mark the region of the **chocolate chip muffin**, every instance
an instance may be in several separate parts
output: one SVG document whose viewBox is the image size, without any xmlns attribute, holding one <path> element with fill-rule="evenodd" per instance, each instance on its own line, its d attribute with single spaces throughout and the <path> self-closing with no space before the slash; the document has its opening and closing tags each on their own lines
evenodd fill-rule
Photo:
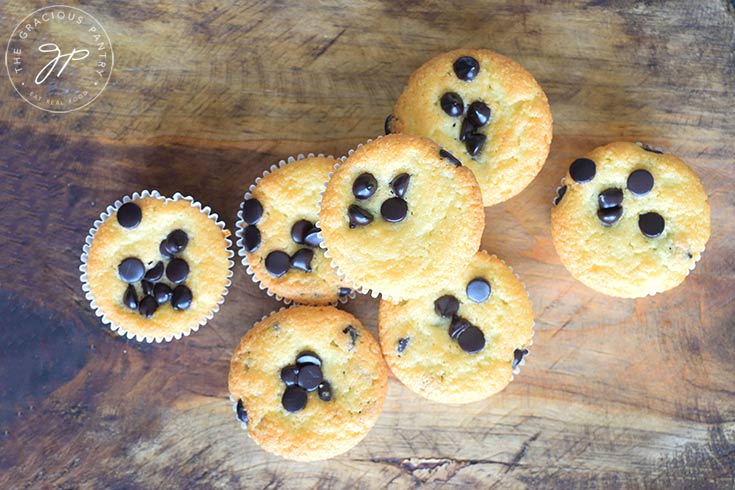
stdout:
<svg viewBox="0 0 735 490">
<path fill-rule="evenodd" d="M 178 339 L 206 323 L 219 308 L 230 284 L 232 266 L 229 233 L 210 211 L 191 198 L 177 194 L 172 198 L 163 197 L 157 192 L 144 191 L 118 201 L 105 212 L 90 231 L 82 256 L 82 276 L 83 288 L 98 316 L 120 334 L 140 341 L 157 342 Z"/>
<path fill-rule="evenodd" d="M 649 147 L 621 141 L 596 148 L 587 155 L 572 162 L 554 201 L 551 218 L 553 242 L 562 262 L 572 275 L 590 288 L 612 296 L 633 298 L 651 295 L 671 289 L 683 281 L 700 258 L 710 234 L 710 209 L 705 191 L 696 174 L 682 160 Z"/>
<path fill-rule="evenodd" d="M 324 243 L 335 266 L 354 284 L 387 298 L 400 299 L 419 295 L 434 288 L 435 284 L 447 280 L 478 250 L 484 225 L 484 215 L 479 188 L 472 174 L 451 155 L 426 138 L 406 135 L 389 135 L 368 143 L 355 150 L 335 172 L 328 184 L 321 203 L 320 222 Z"/>
<path fill-rule="evenodd" d="M 445 283 L 434 283 L 434 291 L 419 298 L 399 302 L 381 301 L 379 312 L 379 332 L 381 345 L 386 361 L 396 377 L 410 389 L 423 397 L 437 402 L 454 404 L 478 401 L 494 394 L 506 387 L 512 379 L 512 372 L 522 361 L 532 340 L 534 318 L 530 300 L 522 284 L 507 265 L 499 259 L 479 251 L 463 268 L 456 270 L 451 280 Z"/>
<path fill-rule="evenodd" d="M 333 157 L 311 156 L 285 162 L 279 167 L 275 166 L 253 185 L 242 203 L 237 226 L 238 244 L 244 264 L 262 286 L 280 299 L 303 304 L 324 305 L 337 302 L 340 298 L 346 299 L 352 293 L 349 284 L 338 276 L 319 246 L 321 242 L 320 229 L 316 226 L 320 197 L 326 183 L 337 162 Z"/>
<path fill-rule="evenodd" d="M 387 388 L 387 372 L 377 343 L 369 332 L 350 314 L 332 307 L 296 306 L 273 313 L 256 324 L 243 338 L 232 356 L 229 375 L 229 391 L 236 404 L 237 418 L 244 423 L 250 437 L 265 450 L 289 459 L 300 461 L 312 461 L 330 458 L 349 450 L 365 437 L 380 415 Z"/>
<path fill-rule="evenodd" d="M 403 92 L 395 104 L 392 117 L 385 123 L 388 132 L 401 132 L 431 138 L 473 171 L 481 187 L 484 205 L 489 206 L 509 199 L 525 188 L 539 172 L 547 157 L 552 137 L 552 117 L 546 95 L 531 74 L 513 60 L 488 50 L 462 49 L 440 55 L 430 60 L 412 74 Z"/>
</svg>

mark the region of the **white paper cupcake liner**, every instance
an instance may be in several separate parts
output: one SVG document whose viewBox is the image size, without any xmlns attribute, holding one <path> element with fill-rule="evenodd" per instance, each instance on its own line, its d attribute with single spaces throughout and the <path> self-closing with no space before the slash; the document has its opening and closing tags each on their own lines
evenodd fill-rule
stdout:
<svg viewBox="0 0 735 490">
<path fill-rule="evenodd" d="M 102 323 L 108 325 L 110 329 L 120 335 L 140 342 L 159 343 L 164 341 L 169 342 L 175 339 L 178 340 L 196 331 L 210 320 L 224 302 L 230 286 L 234 263 L 233 259 L 232 242 L 229 237 L 225 237 L 228 254 L 228 274 L 225 288 L 218 301 L 209 313 L 187 331 L 170 335 L 159 337 L 146 336 L 129 332 L 121 326 L 114 323 L 98 306 L 89 287 L 87 275 L 87 267 L 88 253 L 95 234 L 104 221 L 114 215 L 121 206 L 128 202 L 149 197 L 166 201 L 177 201 L 182 200 L 189 201 L 190 205 L 206 215 L 221 229 L 225 230 L 225 223 L 219 219 L 218 214 L 212 212 L 211 208 L 203 205 L 190 196 L 186 196 L 177 192 L 170 198 L 164 197 L 156 190 L 144 190 L 140 192 L 136 192 L 131 195 L 127 195 L 111 204 L 106 209 L 94 223 L 85 239 L 81 256 L 80 278 L 85 296 L 96 315 L 101 319 Z"/>
<path fill-rule="evenodd" d="M 280 160 L 277 164 L 271 165 L 269 169 L 264 170 L 261 176 L 257 177 L 254 183 L 249 186 L 248 191 L 245 192 L 237 214 L 237 221 L 235 225 L 235 234 L 237 238 L 236 244 L 241 261 L 252 281 L 269 296 L 288 305 L 295 304 L 301 304 L 296 301 L 282 296 L 273 292 L 261 282 L 248 262 L 248 253 L 245 248 L 244 239 L 244 230 L 248 225 L 244 220 L 242 203 L 251 198 L 254 190 L 261 180 L 271 173 L 293 162 L 314 157 L 336 159 L 331 155 L 309 153 L 290 156 L 284 160 Z M 338 300 L 332 303 L 333 306 L 344 303 L 356 297 L 355 289 L 351 288 L 350 293 L 344 296 L 338 296 Z M 338 276 L 341 280 L 345 280 L 345 276 L 337 271 Z M 319 222 L 317 221 L 314 226 L 319 227 Z M 325 249 L 325 257 L 329 258 L 327 255 Z M 318 237 L 322 238 L 321 232 Z M 330 264 L 334 267 L 330 259 Z M 331 179 L 331 172 L 329 175 Z"/>
</svg>

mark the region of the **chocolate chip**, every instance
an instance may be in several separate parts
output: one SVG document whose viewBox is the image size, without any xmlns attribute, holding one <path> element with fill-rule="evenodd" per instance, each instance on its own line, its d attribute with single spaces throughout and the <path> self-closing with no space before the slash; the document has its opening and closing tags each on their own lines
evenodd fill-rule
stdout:
<svg viewBox="0 0 735 490">
<path fill-rule="evenodd" d="M 477 127 L 481 127 L 488 123 L 491 116 L 491 110 L 484 102 L 478 101 L 474 101 L 468 108 L 467 114 L 467 118 L 471 121 L 473 125 Z"/>
<path fill-rule="evenodd" d="M 291 259 L 288 254 L 282 251 L 271 251 L 266 257 L 265 262 L 265 266 L 269 273 L 275 277 L 279 277 L 286 273 L 291 266 Z"/>
<path fill-rule="evenodd" d="M 474 302 L 479 303 L 486 301 L 489 297 L 491 293 L 491 286 L 485 279 L 481 278 L 475 278 L 467 284 L 466 291 L 467 297 Z"/>
<path fill-rule="evenodd" d="M 371 173 L 363 173 L 354 180 L 352 188 L 353 194 L 357 199 L 368 199 L 377 191 L 377 181 Z"/>
<path fill-rule="evenodd" d="M 171 299 L 172 292 L 171 288 L 167 285 L 163 283 L 157 283 L 153 288 L 153 295 L 159 305 L 167 302 Z"/>
<path fill-rule="evenodd" d="M 120 207 L 117 212 L 117 219 L 119 224 L 126 229 L 134 229 L 139 225 L 142 219 L 142 212 L 139 206 L 132 202 L 127 202 Z"/>
<path fill-rule="evenodd" d="M 175 284 L 183 283 L 186 279 L 189 273 L 189 267 L 186 261 L 179 258 L 175 258 L 170 260 L 166 268 L 166 276 L 168 280 Z"/>
<path fill-rule="evenodd" d="M 478 61 L 470 56 L 464 56 L 457 59 L 453 64 L 453 69 L 455 74 L 460 80 L 467 81 L 473 80 L 479 72 L 480 68 Z"/>
<path fill-rule="evenodd" d="M 524 356 L 528 354 L 530 352 L 526 349 L 515 349 L 514 354 L 514 358 L 512 362 L 512 368 L 514 369 L 520 364 L 524 357 Z"/>
<path fill-rule="evenodd" d="M 331 386 L 328 382 L 324 381 L 318 386 L 318 394 L 319 398 L 323 401 L 330 401 L 332 398 L 332 393 Z"/>
<path fill-rule="evenodd" d="M 311 264 L 314 254 L 313 250 L 306 248 L 300 248 L 290 259 L 290 265 L 294 268 L 306 272 L 312 272 Z"/>
<path fill-rule="evenodd" d="M 151 295 L 153 294 L 154 284 L 153 282 L 148 281 L 144 279 L 144 280 L 141 281 L 141 285 L 142 291 L 144 295 Z"/>
<path fill-rule="evenodd" d="M 282 405 L 286 411 L 293 413 L 300 411 L 306 406 L 307 398 L 307 392 L 297 386 L 288 386 L 286 389 L 282 398 Z"/>
<path fill-rule="evenodd" d="M 659 236 L 663 231 L 665 227 L 665 221 L 662 216 L 654 212 L 639 215 L 639 227 L 641 231 L 646 237 L 653 238 Z"/>
<path fill-rule="evenodd" d="M 323 240 L 319 235 L 321 231 L 318 227 L 314 227 L 309 230 L 304 238 L 304 244 L 305 244 L 311 247 L 319 247 Z"/>
<path fill-rule="evenodd" d="M 239 399 L 237 403 L 236 410 L 238 420 L 246 424 L 248 423 L 248 417 L 246 409 L 244 407 L 243 403 L 241 399 Z"/>
<path fill-rule="evenodd" d="M 351 288 L 341 287 L 339 290 L 338 294 L 340 297 L 344 297 L 349 295 L 351 292 L 352 291 Z"/>
<path fill-rule="evenodd" d="M 359 333 L 356 328 L 351 325 L 348 325 L 342 332 L 346 334 L 349 334 L 351 342 L 351 344 L 349 350 L 353 349 L 359 336 Z"/>
<path fill-rule="evenodd" d="M 251 198 L 244 201 L 242 206 L 243 214 L 243 218 L 245 222 L 251 225 L 257 224 L 260 220 L 263 213 L 263 209 L 261 204 L 256 198 Z"/>
<path fill-rule="evenodd" d="M 134 283 L 139 281 L 144 276 L 145 270 L 144 264 L 137 258 L 133 257 L 129 257 L 121 261 L 118 267 L 118 275 L 125 283 Z"/>
<path fill-rule="evenodd" d="M 456 166 L 461 166 L 461 161 L 455 157 L 449 152 L 441 148 L 439 153 L 441 158 L 447 159 L 453 164 Z"/>
<path fill-rule="evenodd" d="M 166 248 L 170 254 L 175 254 L 180 252 L 184 250 L 188 243 L 189 239 L 187 234 L 181 229 L 177 229 L 168 234 L 166 241 Z"/>
<path fill-rule="evenodd" d="M 184 310 L 189 308 L 192 302 L 192 292 L 187 286 L 181 285 L 175 288 L 172 292 L 171 301 L 172 306 L 174 310 Z"/>
<path fill-rule="evenodd" d="M 399 354 L 403 352 L 406 348 L 410 339 L 410 337 L 406 337 L 404 338 L 400 338 L 397 345 L 397 351 Z"/>
<path fill-rule="evenodd" d="M 373 218 L 372 214 L 368 211 L 354 204 L 349 206 L 348 210 L 349 222 L 349 227 L 354 228 L 358 226 L 364 226 L 372 222 Z"/>
<path fill-rule="evenodd" d="M 164 265 L 162 261 L 158 261 L 156 265 L 147 271 L 144 276 L 144 279 L 148 281 L 155 282 L 161 279 L 163 275 L 164 271 Z"/>
<path fill-rule="evenodd" d="M 294 365 L 290 365 L 283 368 L 280 373 L 280 378 L 287 386 L 291 386 L 296 384 L 297 378 L 299 371 L 298 367 Z"/>
<path fill-rule="evenodd" d="M 133 310 L 137 310 L 138 306 L 137 295 L 134 286 L 131 284 L 127 286 L 127 287 L 123 297 L 123 303 L 129 308 Z"/>
<path fill-rule="evenodd" d="M 596 173 L 596 166 L 595 162 L 587 158 L 578 158 L 570 165 L 569 172 L 572 179 L 579 183 L 587 182 L 592 180 Z"/>
<path fill-rule="evenodd" d="M 465 118 L 462 123 L 460 129 L 459 140 L 463 142 L 467 140 L 471 135 L 475 133 L 476 129 L 477 129 L 468 118 Z"/>
<path fill-rule="evenodd" d="M 616 188 L 609 188 L 604 191 L 598 195 L 598 207 L 604 209 L 617 207 L 621 205 L 623 201 L 623 190 Z"/>
<path fill-rule="evenodd" d="M 298 365 L 313 364 L 318 366 L 322 366 L 322 361 L 315 353 L 308 351 L 302 351 L 296 358 L 296 362 Z"/>
<path fill-rule="evenodd" d="M 651 191 L 654 184 L 654 180 L 651 173 L 643 169 L 639 169 L 632 172 L 627 179 L 627 187 L 633 194 L 640 195 L 644 195 Z"/>
<path fill-rule="evenodd" d="M 391 134 L 391 126 L 393 118 L 393 114 L 389 114 L 386 118 L 384 124 L 384 131 L 385 135 Z"/>
<path fill-rule="evenodd" d="M 166 239 L 165 239 L 160 242 L 159 247 L 159 251 L 160 253 L 164 258 L 169 259 L 173 258 L 174 254 L 170 253 L 167 248 L 167 243 Z"/>
<path fill-rule="evenodd" d="M 393 191 L 397 197 L 404 197 L 408 187 L 410 179 L 410 175 L 406 173 L 402 173 L 393 179 L 390 185 Z"/>
<path fill-rule="evenodd" d="M 483 349 L 485 345 L 485 338 L 483 332 L 475 326 L 471 325 L 460 333 L 457 339 L 460 347 L 466 352 L 471 354 L 476 353 Z"/>
<path fill-rule="evenodd" d="M 452 319 L 448 332 L 450 337 L 456 340 L 465 330 L 471 326 L 469 322 L 463 318 L 455 315 Z"/>
<path fill-rule="evenodd" d="M 151 318 L 157 309 L 158 308 L 158 304 L 152 296 L 148 295 L 143 297 L 140 301 L 139 306 L 139 313 L 147 318 Z"/>
<path fill-rule="evenodd" d="M 381 206 L 381 214 L 384 220 L 391 223 L 395 223 L 403 221 L 407 215 L 407 202 L 403 199 L 399 197 L 394 197 L 386 200 Z"/>
<path fill-rule="evenodd" d="M 444 112 L 450 116 L 455 117 L 460 116 L 464 110 L 464 106 L 462 98 L 457 94 L 453 92 L 448 92 L 443 94 L 440 100 L 440 105 Z"/>
<path fill-rule="evenodd" d="M 323 375 L 320 367 L 314 364 L 307 364 L 299 367 L 299 370 L 296 384 L 308 392 L 315 391 L 323 380 Z"/>
<path fill-rule="evenodd" d="M 244 230 L 243 235 L 243 239 L 246 251 L 253 253 L 259 246 L 261 242 L 261 234 L 259 229 L 254 225 L 248 225 Z"/>
<path fill-rule="evenodd" d="M 482 151 L 484 145 L 486 141 L 486 137 L 484 134 L 476 133 L 467 137 L 465 144 L 467 151 L 471 156 L 475 156 Z"/>
<path fill-rule="evenodd" d="M 565 194 L 567 189 L 566 185 L 562 186 L 560 186 L 557 190 L 557 194 L 553 202 L 554 205 L 558 205 L 562 200 Z"/>
<path fill-rule="evenodd" d="M 623 206 L 617 206 L 612 208 L 603 208 L 599 209 L 597 213 L 598 217 L 602 223 L 606 226 L 610 226 L 617 222 L 621 218 L 623 211 Z"/>
<path fill-rule="evenodd" d="M 300 220 L 293 224 L 291 231 L 291 237 L 294 242 L 298 244 L 304 244 L 307 233 L 314 227 L 313 223 L 307 220 Z"/>
<path fill-rule="evenodd" d="M 450 318 L 454 316 L 457 312 L 459 308 L 459 302 L 455 296 L 449 295 L 445 295 L 435 300 L 434 307 L 436 314 L 444 318 Z"/>
</svg>

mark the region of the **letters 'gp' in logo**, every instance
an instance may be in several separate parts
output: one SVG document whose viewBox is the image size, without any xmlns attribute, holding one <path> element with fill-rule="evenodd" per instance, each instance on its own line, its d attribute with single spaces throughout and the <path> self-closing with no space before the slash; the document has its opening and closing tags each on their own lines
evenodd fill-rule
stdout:
<svg viewBox="0 0 735 490">
<path fill-rule="evenodd" d="M 64 113 L 79 109 L 91 103 L 105 88 L 111 75 L 114 59 L 111 42 L 104 29 L 95 18 L 81 9 L 62 5 L 53 5 L 36 10 L 20 22 L 12 33 L 6 50 L 5 63 L 8 74 L 15 89 L 22 98 L 33 106 L 49 112 Z"/>
</svg>

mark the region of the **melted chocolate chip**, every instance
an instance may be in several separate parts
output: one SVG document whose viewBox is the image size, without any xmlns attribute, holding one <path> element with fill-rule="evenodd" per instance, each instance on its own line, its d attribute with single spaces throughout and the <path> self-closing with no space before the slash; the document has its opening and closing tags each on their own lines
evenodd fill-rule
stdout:
<svg viewBox="0 0 735 490">
<path fill-rule="evenodd" d="M 453 64 L 453 69 L 455 74 L 460 80 L 467 81 L 473 80 L 479 72 L 480 66 L 477 60 L 469 56 L 464 56 L 457 59 Z"/>
<path fill-rule="evenodd" d="M 652 174 L 644 169 L 639 169 L 632 172 L 627 179 L 627 186 L 631 193 L 638 195 L 644 195 L 651 191 L 654 184 L 654 180 Z"/>
<path fill-rule="evenodd" d="M 304 244 L 307 233 L 314 227 L 313 223 L 307 220 L 299 220 L 292 225 L 291 232 L 291 237 L 294 242 L 298 244 Z"/>
<path fill-rule="evenodd" d="M 349 222 L 349 227 L 354 228 L 358 226 L 364 226 L 372 222 L 373 218 L 372 214 L 368 211 L 354 204 L 349 206 L 348 210 Z"/>
<path fill-rule="evenodd" d="M 323 240 L 319 235 L 321 231 L 319 228 L 314 227 L 308 231 L 304 239 L 304 244 L 311 247 L 319 247 Z"/>
<path fill-rule="evenodd" d="M 159 247 L 159 251 L 162 256 L 167 259 L 169 259 L 173 258 L 174 254 L 170 253 L 167 248 L 167 242 L 165 239 L 160 242 Z"/>
<path fill-rule="evenodd" d="M 330 401 L 332 398 L 332 393 L 331 386 L 328 382 L 324 381 L 318 386 L 317 392 L 319 397 L 322 401 Z"/>
<path fill-rule="evenodd" d="M 640 230 L 646 237 L 653 238 L 659 236 L 664 231 L 665 225 L 665 221 L 662 216 L 654 212 L 639 215 L 639 226 Z"/>
<path fill-rule="evenodd" d="M 587 158 L 579 158 L 570 165 L 569 172 L 572 179 L 579 183 L 584 183 L 592 180 L 596 173 L 596 166 L 595 162 Z"/>
<path fill-rule="evenodd" d="M 439 153 L 441 157 L 448 160 L 453 164 L 458 167 L 461 166 L 461 161 L 455 157 L 449 152 L 441 148 Z"/>
<path fill-rule="evenodd" d="M 171 303 L 174 310 L 184 310 L 189 308 L 192 302 L 192 292 L 187 286 L 181 285 L 175 288 L 172 293 L 171 299 Z"/>
<path fill-rule="evenodd" d="M 558 205 L 562 200 L 565 194 L 567 189 L 566 185 L 562 186 L 560 186 L 557 190 L 557 194 L 553 202 L 554 205 Z"/>
<path fill-rule="evenodd" d="M 293 413 L 300 411 L 306 406 L 307 400 L 307 392 L 298 386 L 288 386 L 286 389 L 282 398 L 282 405 L 286 411 Z"/>
<path fill-rule="evenodd" d="M 243 240 L 245 248 L 248 252 L 254 252 L 260 246 L 261 240 L 261 234 L 259 229 L 254 225 L 249 225 L 244 229 L 243 236 Z"/>
<path fill-rule="evenodd" d="M 480 329 L 473 325 L 471 325 L 460 333 L 457 339 L 459 346 L 466 352 L 472 354 L 476 353 L 483 349 L 485 345 L 485 338 L 483 333 Z"/>
<path fill-rule="evenodd" d="M 396 196 L 401 198 L 404 197 L 408 187 L 410 179 L 410 175 L 407 173 L 402 173 L 393 179 L 390 185 L 392 189 Z"/>
<path fill-rule="evenodd" d="M 381 214 L 384 220 L 391 223 L 395 223 L 403 221 L 406 218 L 408 209 L 407 206 L 407 202 L 403 199 L 399 197 L 394 197 L 386 200 L 381 206 Z"/>
<path fill-rule="evenodd" d="M 468 283 L 466 289 L 466 293 L 468 298 L 474 302 L 479 303 L 486 301 L 489 297 L 491 293 L 491 286 L 485 279 L 481 278 L 475 278 Z"/>
<path fill-rule="evenodd" d="M 410 340 L 410 337 L 406 337 L 404 338 L 400 338 L 398 341 L 397 347 L 397 351 L 399 354 L 403 352 L 406 348 Z"/>
<path fill-rule="evenodd" d="M 345 328 L 344 328 L 342 332 L 349 335 L 350 336 L 351 344 L 349 348 L 349 351 L 353 349 L 359 336 L 359 333 L 356 328 L 351 325 L 349 325 Z"/>
<path fill-rule="evenodd" d="M 142 291 L 144 295 L 151 295 L 153 294 L 154 284 L 153 282 L 148 281 L 144 279 L 144 280 L 141 281 L 141 285 Z"/>
<path fill-rule="evenodd" d="M 389 114 L 386 118 L 384 124 L 384 131 L 385 135 L 391 134 L 391 126 L 393 118 L 393 114 Z"/>
<path fill-rule="evenodd" d="M 167 302 L 171 299 L 172 293 L 171 288 L 167 285 L 163 283 L 156 283 L 153 289 L 153 295 L 159 305 Z"/>
<path fill-rule="evenodd" d="M 341 287 L 339 290 L 338 295 L 341 297 L 348 296 L 351 292 L 352 291 L 351 288 Z"/>
<path fill-rule="evenodd" d="M 126 229 L 134 229 L 139 225 L 142 219 L 142 212 L 139 206 L 132 202 L 127 202 L 120 207 L 117 212 L 117 219 L 119 224 Z"/>
<path fill-rule="evenodd" d="M 157 309 L 158 308 L 158 304 L 152 296 L 148 295 L 143 297 L 140 301 L 139 306 L 139 313 L 146 318 L 151 318 Z"/>
<path fill-rule="evenodd" d="M 471 326 L 469 322 L 463 318 L 458 316 L 453 316 L 448 332 L 450 337 L 456 340 L 465 330 Z"/>
<path fill-rule="evenodd" d="M 465 142 L 471 135 L 475 133 L 476 129 L 477 129 L 468 118 L 465 118 L 462 123 L 460 130 L 459 139 L 460 141 Z"/>
<path fill-rule="evenodd" d="M 465 142 L 466 149 L 469 154 L 474 157 L 475 156 L 482 151 L 483 148 L 486 141 L 486 137 L 484 134 L 476 133 L 468 136 Z"/>
<path fill-rule="evenodd" d="M 158 261 L 156 265 L 147 271 L 144 276 L 144 280 L 155 282 L 161 279 L 163 275 L 164 271 L 164 265 L 162 261 Z"/>
<path fill-rule="evenodd" d="M 171 254 L 175 254 L 180 252 L 184 250 L 188 243 L 189 239 L 187 234 L 181 229 L 178 229 L 173 231 L 167 236 L 166 241 L 166 248 Z"/>
<path fill-rule="evenodd" d="M 290 259 L 290 265 L 294 268 L 306 272 L 312 272 L 311 263 L 312 258 L 313 260 L 314 253 L 311 249 L 305 248 L 300 248 Z"/>
<path fill-rule="evenodd" d="M 444 318 L 452 318 L 457 312 L 459 308 L 459 302 L 457 298 L 451 295 L 445 295 L 435 300 L 434 307 L 436 314 Z"/>
<path fill-rule="evenodd" d="M 358 199 L 368 199 L 377 191 L 377 181 L 371 173 L 363 173 L 357 177 L 353 183 L 352 190 L 354 196 Z"/>
<path fill-rule="evenodd" d="M 179 258 L 175 258 L 171 259 L 166 267 L 166 276 L 168 280 L 175 284 L 179 284 L 185 281 L 189 273 L 189 267 L 186 261 Z"/>
<path fill-rule="evenodd" d="M 287 386 L 291 386 L 296 384 L 297 378 L 299 371 L 298 367 L 294 365 L 290 365 L 283 368 L 280 373 L 280 377 Z"/>
<path fill-rule="evenodd" d="M 286 273 L 291 266 L 291 259 L 288 254 L 282 251 L 271 251 L 266 257 L 265 262 L 265 266 L 269 273 L 275 277 L 279 277 Z"/>
<path fill-rule="evenodd" d="M 263 213 L 263 209 L 261 204 L 256 198 L 252 198 L 244 201 L 242 205 L 243 214 L 243 218 L 245 222 L 251 225 L 257 224 L 261 218 Z"/>
<path fill-rule="evenodd" d="M 623 201 L 623 190 L 616 188 L 609 188 L 604 191 L 598 195 L 598 204 L 599 208 L 604 209 L 613 208 L 617 207 L 621 205 Z"/>
<path fill-rule="evenodd" d="M 487 124 L 491 116 L 491 109 L 483 102 L 479 101 L 475 101 L 468 107 L 467 116 L 471 123 L 476 127 L 481 127 Z"/>
<path fill-rule="evenodd" d="M 304 351 L 299 354 L 296 358 L 297 365 L 313 364 L 321 367 L 322 363 L 321 359 L 314 353 L 309 351 Z"/>
<path fill-rule="evenodd" d="M 131 284 L 127 286 L 127 287 L 125 292 L 123 296 L 123 302 L 126 306 L 132 310 L 137 310 L 138 306 L 138 303 L 136 291 L 133 285 Z"/>
<path fill-rule="evenodd" d="M 530 352 L 526 349 L 515 349 L 514 354 L 514 358 L 512 362 L 512 367 L 513 369 L 517 367 L 521 362 L 523 360 L 524 356 L 528 354 Z"/>
<path fill-rule="evenodd" d="M 320 367 L 314 364 L 307 364 L 299 367 L 296 384 L 308 392 L 315 391 L 323 380 L 323 375 Z"/>
<path fill-rule="evenodd" d="M 238 420 L 246 424 L 248 423 L 248 417 L 246 409 L 244 407 L 243 403 L 241 399 L 239 399 L 237 403 L 236 410 Z"/>
<path fill-rule="evenodd" d="M 598 210 L 597 215 L 601 222 L 606 226 L 610 226 L 614 224 L 621 218 L 623 211 L 623 206 L 617 206 L 610 208 L 602 208 Z"/>
<path fill-rule="evenodd" d="M 464 106 L 462 98 L 457 94 L 453 92 L 448 92 L 443 94 L 440 100 L 440 104 L 443 111 L 450 116 L 454 117 L 458 117 L 462 114 L 464 110 Z"/>
<path fill-rule="evenodd" d="M 144 264 L 137 258 L 133 257 L 129 257 L 121 261 L 118 267 L 118 275 L 125 283 L 134 283 L 139 281 L 144 276 L 145 270 Z"/>
</svg>

